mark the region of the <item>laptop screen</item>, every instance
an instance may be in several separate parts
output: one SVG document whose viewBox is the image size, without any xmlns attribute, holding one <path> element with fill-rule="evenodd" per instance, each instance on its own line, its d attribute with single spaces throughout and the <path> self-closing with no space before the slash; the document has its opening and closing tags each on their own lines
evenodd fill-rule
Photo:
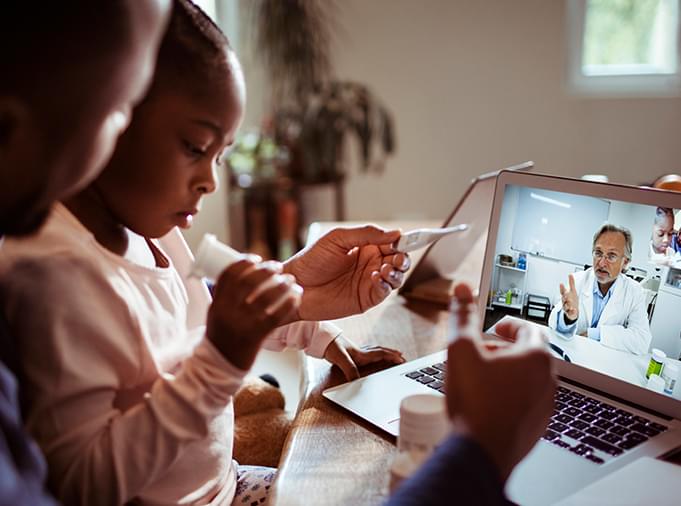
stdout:
<svg viewBox="0 0 681 506">
<path fill-rule="evenodd" d="M 480 295 L 487 298 L 484 329 L 489 329 L 501 319 L 513 317 L 531 321 L 546 328 L 554 354 L 575 364 L 627 382 L 681 400 L 681 384 L 677 384 L 681 367 L 681 242 L 679 231 L 681 215 L 678 209 L 558 190 L 520 185 L 509 184 L 504 186 L 495 239 L 489 240 L 487 259 L 493 265 L 486 293 Z"/>
</svg>

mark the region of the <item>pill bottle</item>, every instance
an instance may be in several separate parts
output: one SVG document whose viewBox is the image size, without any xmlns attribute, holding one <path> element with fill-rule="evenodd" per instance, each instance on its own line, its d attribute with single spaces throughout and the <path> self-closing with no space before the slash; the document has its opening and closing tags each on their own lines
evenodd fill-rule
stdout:
<svg viewBox="0 0 681 506">
<path fill-rule="evenodd" d="M 203 278 L 207 278 L 211 280 L 217 280 L 223 270 L 233 263 L 244 258 L 244 255 L 226 245 L 218 240 L 214 234 L 206 234 L 202 239 L 197 250 L 196 257 L 190 275 L 196 277 Z"/>
<path fill-rule="evenodd" d="M 663 393 L 665 386 L 665 380 L 657 374 L 651 374 L 647 382 L 646 387 L 651 390 L 659 393 Z"/>
<path fill-rule="evenodd" d="M 663 367 L 664 362 L 666 358 L 666 354 L 662 351 L 658 349 L 654 348 L 652 351 L 652 355 L 650 360 L 646 374 L 647 380 L 652 375 L 661 375 Z"/>
<path fill-rule="evenodd" d="M 450 430 L 450 423 L 446 411 L 446 405 L 444 396 L 427 394 L 416 394 L 404 398 L 400 406 L 399 434 L 397 442 L 398 452 L 392 464 L 390 472 L 390 489 L 391 493 L 406 479 L 414 473 L 442 441 Z"/>
<path fill-rule="evenodd" d="M 667 361 L 663 369 L 662 373 L 662 377 L 665 381 L 664 393 L 672 395 L 674 390 L 677 379 L 678 379 L 679 367 L 678 363 L 675 361 Z"/>
</svg>

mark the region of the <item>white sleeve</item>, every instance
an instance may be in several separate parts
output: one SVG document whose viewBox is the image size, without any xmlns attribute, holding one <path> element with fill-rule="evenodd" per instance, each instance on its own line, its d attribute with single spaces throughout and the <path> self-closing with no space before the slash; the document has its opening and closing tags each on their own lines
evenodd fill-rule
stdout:
<svg viewBox="0 0 681 506">
<path fill-rule="evenodd" d="M 69 259 L 53 257 L 15 268 L 0 289 L 12 333 L 18 342 L 25 380 L 24 389 L 27 402 L 27 426 L 43 449 L 49 464 L 51 488 L 65 504 L 119 504 L 129 502 L 146 486 L 161 477 L 189 444 L 206 436 L 211 422 L 224 412 L 245 373 L 229 364 L 205 339 L 175 375 L 165 375 L 146 388 L 143 401 L 122 409 L 117 403 L 119 395 L 139 386 L 140 354 L 146 349 L 137 327 L 126 306 L 102 276 L 86 266 Z"/>
<path fill-rule="evenodd" d="M 323 358 L 325 351 L 329 344 L 337 338 L 342 332 L 340 328 L 329 322 L 300 321 L 279 327 L 270 333 L 262 345 L 267 349 L 275 351 L 281 351 L 286 348 L 303 349 L 308 355 L 319 358 Z"/>
</svg>

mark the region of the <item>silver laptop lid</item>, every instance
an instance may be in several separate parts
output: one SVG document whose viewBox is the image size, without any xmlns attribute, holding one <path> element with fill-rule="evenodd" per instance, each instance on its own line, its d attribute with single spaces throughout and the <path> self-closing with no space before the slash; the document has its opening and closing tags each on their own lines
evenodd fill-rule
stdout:
<svg viewBox="0 0 681 506">
<path fill-rule="evenodd" d="M 485 331 L 506 315 L 534 321 L 544 327 L 559 355 L 570 358 L 571 362 L 556 358 L 558 374 L 568 379 L 675 418 L 681 418 L 681 384 L 676 385 L 670 393 L 658 393 L 647 388 L 647 372 L 653 348 L 665 351 L 667 371 L 677 376 L 681 368 L 681 254 L 674 253 L 673 247 L 658 256 L 655 249 L 660 244 L 651 240 L 658 207 L 672 210 L 677 217 L 675 227 L 680 225 L 681 194 L 648 188 L 585 181 L 548 175 L 502 172 L 497 181 L 480 287 L 481 299 L 487 299 L 487 305 L 480 304 Z M 593 236 L 605 222 L 629 229 L 634 240 L 629 263 L 611 251 L 599 251 L 594 257 Z M 557 329 L 561 301 L 559 286 L 569 287 L 568 277 L 572 273 L 576 281 L 581 319 L 576 326 L 586 333 L 585 337 Z M 599 320 L 593 317 L 599 311 L 593 304 L 598 295 L 593 291 L 617 274 L 618 265 L 626 266 L 631 277 L 620 275 L 613 284 Z M 599 329 L 600 336 L 587 330 L 592 326 Z"/>
</svg>

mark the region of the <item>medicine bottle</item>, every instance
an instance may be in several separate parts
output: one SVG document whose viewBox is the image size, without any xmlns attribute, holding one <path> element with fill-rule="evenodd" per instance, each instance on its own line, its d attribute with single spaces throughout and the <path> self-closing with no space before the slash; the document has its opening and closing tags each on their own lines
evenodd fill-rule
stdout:
<svg viewBox="0 0 681 506">
<path fill-rule="evenodd" d="M 678 378 L 679 368 L 678 364 L 675 360 L 666 362 L 662 372 L 662 377 L 665 381 L 664 393 L 672 395 L 675 387 L 676 382 Z"/>
<path fill-rule="evenodd" d="M 233 263 L 244 258 L 244 255 L 226 245 L 218 240 L 214 234 L 206 234 L 202 239 L 197 250 L 195 261 L 191 271 L 189 275 L 201 278 L 207 278 L 211 280 L 217 280 L 223 270 Z"/>
<path fill-rule="evenodd" d="M 646 374 L 646 378 L 649 379 L 651 375 L 661 375 L 665 359 L 666 359 L 666 354 L 661 350 L 654 348 L 652 351 L 652 355 L 650 360 Z"/>
<path fill-rule="evenodd" d="M 442 441 L 449 431 L 449 424 L 444 396 L 427 394 L 416 394 L 404 398 L 400 406 L 399 434 L 397 443 L 398 453 L 393 462 L 390 472 L 390 492 L 392 493 L 399 485 L 403 481 L 414 473 Z"/>
</svg>

